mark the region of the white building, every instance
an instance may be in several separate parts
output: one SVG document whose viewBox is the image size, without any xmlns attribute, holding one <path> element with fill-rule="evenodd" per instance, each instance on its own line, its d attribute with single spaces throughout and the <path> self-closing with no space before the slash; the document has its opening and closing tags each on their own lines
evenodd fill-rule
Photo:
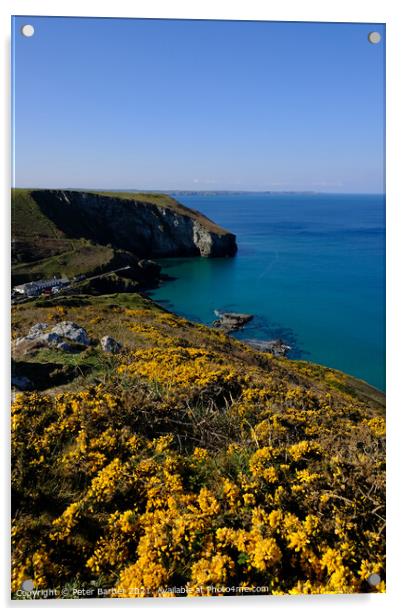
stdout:
<svg viewBox="0 0 402 616">
<path fill-rule="evenodd" d="M 29 297 L 33 297 L 39 295 L 47 290 L 53 292 L 53 289 L 59 289 L 69 284 L 69 278 L 64 278 L 58 279 L 54 278 L 49 280 L 42 280 L 34 281 L 15 286 L 13 289 L 15 292 Z"/>
</svg>

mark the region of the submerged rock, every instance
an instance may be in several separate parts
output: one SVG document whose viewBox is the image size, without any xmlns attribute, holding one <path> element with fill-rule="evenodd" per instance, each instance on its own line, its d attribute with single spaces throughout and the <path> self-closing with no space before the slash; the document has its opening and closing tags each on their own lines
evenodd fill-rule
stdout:
<svg viewBox="0 0 402 616">
<path fill-rule="evenodd" d="M 229 312 L 222 313 L 215 309 L 215 314 L 219 318 L 212 323 L 213 327 L 218 328 L 222 330 L 226 333 L 239 330 L 243 328 L 247 323 L 253 319 L 253 315 L 239 313 L 235 313 Z"/>
<path fill-rule="evenodd" d="M 291 347 L 287 345 L 280 339 L 270 340 L 266 341 L 255 339 L 248 339 L 243 341 L 244 343 L 259 351 L 273 354 L 275 356 L 286 356 Z"/>
<path fill-rule="evenodd" d="M 104 336 L 101 340 L 101 346 L 103 351 L 110 353 L 117 353 L 121 350 L 122 346 L 122 345 L 113 338 L 110 336 Z"/>
</svg>

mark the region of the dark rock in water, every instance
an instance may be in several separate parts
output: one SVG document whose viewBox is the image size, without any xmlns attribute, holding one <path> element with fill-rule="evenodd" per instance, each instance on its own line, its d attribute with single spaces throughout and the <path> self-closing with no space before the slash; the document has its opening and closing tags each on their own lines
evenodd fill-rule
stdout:
<svg viewBox="0 0 402 616">
<path fill-rule="evenodd" d="M 285 344 L 281 339 L 271 340 L 266 341 L 255 339 L 248 339 L 242 341 L 257 350 L 263 352 L 271 353 L 275 356 L 282 357 L 286 356 L 291 347 Z"/>
<path fill-rule="evenodd" d="M 212 327 L 218 328 L 222 330 L 226 333 L 233 331 L 237 331 L 243 328 L 247 323 L 253 319 L 253 315 L 238 313 L 227 312 L 223 313 L 215 310 L 215 314 L 219 318 L 213 322 Z"/>
<path fill-rule="evenodd" d="M 149 277 L 153 277 L 158 278 L 160 275 L 162 267 L 154 261 L 149 259 L 140 259 L 138 262 L 138 267 L 145 271 Z"/>
</svg>

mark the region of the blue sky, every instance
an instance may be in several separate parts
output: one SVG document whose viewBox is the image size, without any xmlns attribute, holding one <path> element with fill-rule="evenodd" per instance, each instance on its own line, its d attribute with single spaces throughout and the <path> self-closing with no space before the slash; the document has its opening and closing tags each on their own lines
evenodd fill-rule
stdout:
<svg viewBox="0 0 402 616">
<path fill-rule="evenodd" d="M 15 17 L 13 31 L 14 125 L 14 186 L 128 189 L 257 190 L 312 190 L 330 192 L 384 192 L 384 83 L 385 29 L 383 25 L 213 21 Z M 36 28 L 32 39 L 21 36 L 20 27 L 28 22 Z M 369 44 L 367 34 L 375 29 L 384 37 L 379 45 Z"/>
</svg>

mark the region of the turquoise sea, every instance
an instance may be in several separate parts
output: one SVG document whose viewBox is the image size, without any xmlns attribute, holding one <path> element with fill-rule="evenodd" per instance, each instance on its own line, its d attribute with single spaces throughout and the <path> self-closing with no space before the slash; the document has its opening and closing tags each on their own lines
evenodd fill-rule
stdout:
<svg viewBox="0 0 402 616">
<path fill-rule="evenodd" d="M 180 258 L 160 260 L 164 272 L 173 278 L 151 293 L 152 298 L 177 313 L 193 320 L 209 324 L 214 320 L 214 309 L 252 313 L 256 318 L 236 337 L 266 339 L 281 337 L 293 347 L 289 358 L 299 358 L 336 368 L 365 380 L 379 389 L 385 390 L 385 197 L 381 195 L 293 194 L 236 194 L 178 196 L 178 200 L 187 206 L 196 209 L 237 235 L 238 255 L 231 259 Z"/>
</svg>

